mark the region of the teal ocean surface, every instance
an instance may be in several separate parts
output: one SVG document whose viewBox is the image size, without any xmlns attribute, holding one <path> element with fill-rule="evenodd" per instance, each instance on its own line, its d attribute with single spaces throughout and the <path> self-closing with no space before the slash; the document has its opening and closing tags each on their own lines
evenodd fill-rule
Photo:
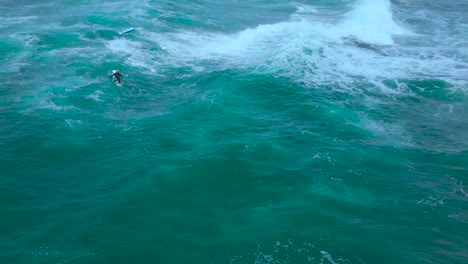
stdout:
<svg viewBox="0 0 468 264">
<path fill-rule="evenodd" d="M 0 11 L 0 263 L 175 263 L 282 264 L 291 263 L 342 264 L 376 263 L 468 263 L 468 5 L 466 0 L 228 0 L 137 0 L 133 1 L 85 0 L 1 0 Z M 123 87 L 116 86 L 108 75 L 114 68 L 123 72 Z M 122 36 L 117 33 L 132 26 L 135 30 Z"/>
</svg>

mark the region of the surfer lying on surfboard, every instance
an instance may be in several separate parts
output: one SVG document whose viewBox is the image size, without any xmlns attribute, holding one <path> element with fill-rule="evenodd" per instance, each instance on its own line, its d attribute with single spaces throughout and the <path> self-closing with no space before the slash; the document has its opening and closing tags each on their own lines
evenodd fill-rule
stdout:
<svg viewBox="0 0 468 264">
<path fill-rule="evenodd" d="M 120 86 L 122 85 L 121 81 L 121 77 L 123 77 L 123 75 L 118 71 L 120 70 L 113 70 L 112 72 L 112 76 L 113 80 L 116 84 Z"/>
</svg>

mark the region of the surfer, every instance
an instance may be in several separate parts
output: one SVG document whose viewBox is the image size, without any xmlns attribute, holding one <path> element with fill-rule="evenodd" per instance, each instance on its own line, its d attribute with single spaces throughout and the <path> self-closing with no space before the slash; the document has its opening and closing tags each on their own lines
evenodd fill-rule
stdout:
<svg viewBox="0 0 468 264">
<path fill-rule="evenodd" d="M 116 84 L 121 85 L 121 77 L 123 77 L 123 76 L 120 72 L 119 70 L 113 70 L 112 72 L 112 76 L 113 80 Z"/>
</svg>

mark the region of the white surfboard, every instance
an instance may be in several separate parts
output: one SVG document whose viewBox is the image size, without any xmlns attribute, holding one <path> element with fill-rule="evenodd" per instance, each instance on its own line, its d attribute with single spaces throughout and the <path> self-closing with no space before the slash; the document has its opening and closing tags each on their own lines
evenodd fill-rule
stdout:
<svg viewBox="0 0 468 264">
<path fill-rule="evenodd" d="M 135 28 L 131 27 L 133 28 L 129 28 L 120 32 L 119 31 L 119 35 L 121 35 L 131 32 L 135 30 Z"/>
</svg>

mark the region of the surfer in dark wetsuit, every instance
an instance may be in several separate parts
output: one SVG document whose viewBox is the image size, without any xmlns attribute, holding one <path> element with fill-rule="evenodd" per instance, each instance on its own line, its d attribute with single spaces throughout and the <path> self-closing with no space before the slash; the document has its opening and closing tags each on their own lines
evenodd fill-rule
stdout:
<svg viewBox="0 0 468 264">
<path fill-rule="evenodd" d="M 123 75 L 118 71 L 120 70 L 114 70 L 113 69 L 112 74 L 113 81 L 119 84 L 121 84 L 121 80 L 120 80 Z"/>
</svg>

